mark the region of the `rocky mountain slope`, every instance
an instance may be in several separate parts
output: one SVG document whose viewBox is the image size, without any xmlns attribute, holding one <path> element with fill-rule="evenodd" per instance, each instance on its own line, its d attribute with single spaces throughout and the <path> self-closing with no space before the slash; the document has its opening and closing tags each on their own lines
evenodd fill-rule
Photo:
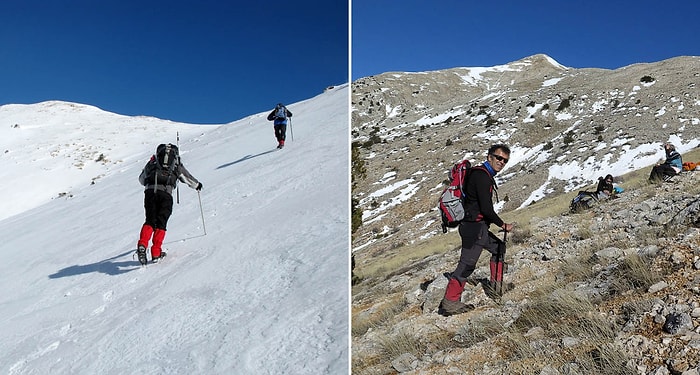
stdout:
<svg viewBox="0 0 700 375">
<path fill-rule="evenodd" d="M 362 212 L 362 222 L 353 235 L 353 252 L 360 280 L 352 289 L 352 369 L 354 374 L 700 374 L 700 208 L 700 172 L 686 172 L 667 184 L 647 185 L 648 167 L 662 157 L 661 143 L 673 141 L 683 154 L 699 159 L 700 120 L 699 57 L 681 57 L 651 64 L 638 64 L 615 70 L 564 68 L 546 55 L 537 55 L 502 66 L 487 68 L 460 68 L 424 73 L 387 73 L 353 82 L 352 130 L 354 162 L 362 165 L 353 173 L 353 197 Z M 436 312 L 447 282 L 445 273 L 453 270 L 459 257 L 459 238 L 455 233 L 441 234 L 435 205 L 450 165 L 465 157 L 475 162 L 483 160 L 485 148 L 498 141 L 512 145 L 511 161 L 498 177 L 501 213 L 526 219 L 509 238 L 507 280 L 515 286 L 501 298 L 488 295 L 482 286 L 489 272 L 485 254 L 462 300 L 477 306 L 472 312 L 445 318 Z M 597 177 L 609 173 L 623 177 L 616 180 L 626 191 L 580 214 L 567 213 L 567 203 L 579 189 L 591 188 Z M 417 248 L 431 248 L 427 255 L 415 256 Z"/>
<path fill-rule="evenodd" d="M 700 170 L 679 175 L 671 182 L 654 185 L 640 184 L 582 213 L 565 213 L 549 217 L 534 217 L 511 235 L 506 260 L 509 265 L 505 280 L 513 287 L 500 298 L 488 294 L 482 286 L 489 274 L 487 255 L 482 255 L 478 268 L 462 296 L 463 301 L 477 306 L 473 311 L 445 318 L 437 310 L 447 284 L 446 272 L 451 272 L 458 261 L 460 251 L 456 248 L 405 263 L 401 268 L 364 278 L 353 287 L 352 338 L 353 374 L 656 374 L 696 375 L 700 372 Z"/>
<path fill-rule="evenodd" d="M 362 225 L 353 236 L 353 249 L 358 253 L 371 254 L 433 236 L 440 230 L 435 205 L 448 169 L 456 161 L 467 158 L 474 162 L 483 161 L 485 149 L 493 143 L 504 142 L 512 147 L 511 161 L 498 177 L 501 210 L 506 211 L 524 207 L 545 197 L 571 192 L 586 186 L 604 174 L 620 175 L 652 164 L 664 155 L 660 144 L 670 140 L 684 153 L 700 143 L 700 57 L 679 57 L 655 63 L 637 64 L 614 70 L 566 68 L 546 55 L 536 55 L 504 65 L 486 68 L 460 68 L 418 73 L 388 73 L 359 79 L 352 83 L 352 140 L 367 173 L 363 176 L 353 175 L 353 195 L 362 211 Z"/>
</svg>

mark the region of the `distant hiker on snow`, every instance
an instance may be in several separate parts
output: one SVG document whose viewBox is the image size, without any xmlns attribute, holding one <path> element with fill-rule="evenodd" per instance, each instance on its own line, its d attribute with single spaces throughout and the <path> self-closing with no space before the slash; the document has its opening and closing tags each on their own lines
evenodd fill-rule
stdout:
<svg viewBox="0 0 700 375">
<path fill-rule="evenodd" d="M 284 147 L 286 136 L 286 129 L 288 122 L 288 118 L 292 118 L 292 114 L 282 103 L 278 103 L 272 111 L 267 117 L 267 121 L 274 121 L 274 129 L 276 138 L 278 142 L 277 148 L 280 149 Z"/>
<path fill-rule="evenodd" d="M 461 296 L 468 278 L 473 272 L 483 249 L 489 251 L 492 255 L 490 265 L 493 278 L 496 267 L 496 257 L 499 251 L 505 251 L 505 244 L 489 231 L 489 225 L 494 224 L 507 232 L 512 231 L 514 225 L 505 223 L 495 211 L 493 205 L 493 192 L 497 187 L 494 176 L 504 168 L 509 159 L 510 153 L 509 147 L 503 144 L 495 144 L 488 149 L 486 161 L 472 168 L 463 183 L 465 219 L 459 224 L 459 231 L 461 239 L 461 253 L 459 262 L 455 270 L 451 275 L 440 308 L 444 315 L 453 315 L 468 311 L 474 307 L 461 302 Z"/>
<path fill-rule="evenodd" d="M 145 222 L 142 227 L 137 245 L 137 251 L 139 262 L 143 265 L 147 264 L 146 252 L 149 242 L 152 238 L 151 257 L 153 264 L 167 255 L 162 250 L 162 244 L 165 237 L 167 223 L 172 212 L 173 204 L 172 192 L 179 180 L 198 191 L 202 190 L 202 184 L 190 174 L 181 162 L 177 146 L 170 144 L 160 144 L 157 148 L 156 152 L 145 165 L 139 177 L 139 181 L 145 188 L 144 192 Z"/>
<path fill-rule="evenodd" d="M 681 155 L 676 151 L 676 147 L 670 143 L 665 143 L 664 147 L 666 158 L 663 163 L 657 163 L 653 168 L 650 174 L 649 179 L 650 182 L 668 181 L 682 170 L 683 164 Z"/>
</svg>

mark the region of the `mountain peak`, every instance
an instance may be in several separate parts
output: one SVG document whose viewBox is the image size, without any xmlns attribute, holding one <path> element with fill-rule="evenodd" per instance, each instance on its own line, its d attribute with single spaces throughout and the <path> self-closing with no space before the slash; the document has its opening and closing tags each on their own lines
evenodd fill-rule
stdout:
<svg viewBox="0 0 700 375">
<path fill-rule="evenodd" d="M 563 65 L 558 62 L 553 58 L 545 54 L 540 53 L 520 59 L 514 62 L 509 63 L 508 65 L 523 65 L 540 66 L 544 65 L 554 67 L 558 69 L 565 70 L 571 69 Z"/>
<path fill-rule="evenodd" d="M 499 194 L 509 196 L 498 207 L 505 212 L 521 208 L 547 197 L 570 193 L 584 188 L 606 174 L 620 175 L 649 166 L 664 156 L 660 144 L 670 140 L 684 153 L 700 144 L 700 139 L 690 125 L 700 123 L 695 97 L 690 93 L 700 61 L 690 58 L 677 58 L 649 64 L 639 64 L 616 70 L 566 68 L 545 54 L 537 54 L 507 64 L 490 68 L 459 68 L 398 77 L 383 76 L 373 79 L 361 79 L 353 83 L 353 141 L 366 165 L 366 180 L 356 180 L 353 192 L 363 212 L 365 224 L 358 229 L 353 246 L 373 253 L 416 238 L 430 238 L 436 234 L 438 228 L 429 224 L 434 218 L 435 199 L 446 171 L 456 161 L 468 156 L 471 161 L 480 161 L 489 145 L 499 142 L 507 143 L 513 151 L 511 163 L 499 174 Z M 391 179 L 383 177 L 393 171 Z"/>
</svg>

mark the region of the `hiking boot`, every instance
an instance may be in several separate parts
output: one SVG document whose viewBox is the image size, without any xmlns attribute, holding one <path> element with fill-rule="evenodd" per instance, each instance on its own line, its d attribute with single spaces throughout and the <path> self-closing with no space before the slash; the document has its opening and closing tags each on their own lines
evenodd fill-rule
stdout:
<svg viewBox="0 0 700 375">
<path fill-rule="evenodd" d="M 145 265 L 147 264 L 146 249 L 143 245 L 139 245 L 137 251 L 138 259 L 141 265 Z"/>
<path fill-rule="evenodd" d="M 474 309 L 474 306 L 470 304 L 466 304 L 458 300 L 457 301 L 453 301 L 443 298 L 439 309 L 439 313 L 445 316 L 449 316 L 464 313 L 473 309 Z"/>
<path fill-rule="evenodd" d="M 162 251 L 161 252 L 160 256 L 152 258 L 152 263 L 158 263 L 160 259 L 164 258 L 167 254 L 166 252 Z"/>
</svg>

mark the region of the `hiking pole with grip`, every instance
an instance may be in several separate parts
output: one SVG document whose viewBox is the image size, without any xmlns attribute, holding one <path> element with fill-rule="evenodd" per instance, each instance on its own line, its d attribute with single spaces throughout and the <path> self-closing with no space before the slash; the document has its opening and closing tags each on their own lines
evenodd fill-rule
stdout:
<svg viewBox="0 0 700 375">
<path fill-rule="evenodd" d="M 505 246 L 507 237 L 507 231 L 504 229 L 503 241 L 498 246 L 495 262 L 491 270 L 491 283 L 494 291 L 497 296 L 501 297 L 503 294 L 503 283 L 504 263 L 505 253 L 506 251 Z"/>
<path fill-rule="evenodd" d="M 499 253 L 497 261 L 498 293 L 501 297 L 504 291 L 503 288 L 503 275 L 505 271 L 505 259 L 507 236 L 508 231 L 504 230 L 502 247 L 499 247 Z"/>
<path fill-rule="evenodd" d="M 201 200 L 201 194 L 199 190 L 197 192 L 199 201 L 201 218 L 202 219 L 202 223 L 204 234 L 205 235 L 207 234 L 204 220 L 203 210 Z"/>
<path fill-rule="evenodd" d="M 176 143 L 178 150 L 178 154 L 179 152 L 179 132 L 180 131 L 176 132 Z M 177 204 L 181 203 L 179 201 L 179 189 L 176 189 L 176 192 Z"/>
<path fill-rule="evenodd" d="M 294 139 L 293 134 L 292 123 L 292 119 L 291 117 L 287 118 L 289 119 L 289 123 L 291 139 L 293 141 Z"/>
</svg>

